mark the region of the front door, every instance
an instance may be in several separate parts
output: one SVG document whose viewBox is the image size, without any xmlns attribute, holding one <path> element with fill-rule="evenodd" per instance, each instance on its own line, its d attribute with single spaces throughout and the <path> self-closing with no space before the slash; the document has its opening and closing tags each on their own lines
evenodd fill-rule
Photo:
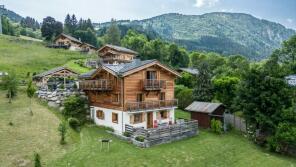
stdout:
<svg viewBox="0 0 296 167">
<path fill-rule="evenodd" d="M 153 128 L 153 112 L 148 112 L 147 115 L 147 128 Z"/>
</svg>

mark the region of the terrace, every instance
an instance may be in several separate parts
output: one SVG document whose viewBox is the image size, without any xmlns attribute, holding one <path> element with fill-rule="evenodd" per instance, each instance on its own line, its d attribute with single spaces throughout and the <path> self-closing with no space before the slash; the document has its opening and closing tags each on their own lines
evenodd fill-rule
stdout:
<svg viewBox="0 0 296 167">
<path fill-rule="evenodd" d="M 111 80 L 104 79 L 100 79 L 98 80 L 88 80 L 80 81 L 79 84 L 79 88 L 83 90 L 92 90 L 105 91 L 109 91 L 113 89 L 113 86 Z"/>
<path fill-rule="evenodd" d="M 178 101 L 177 99 L 174 99 L 170 100 L 159 100 L 151 101 L 133 102 L 127 102 L 126 105 L 126 110 L 129 112 L 138 112 L 147 110 L 162 109 L 172 108 L 177 107 L 178 103 Z"/>
<path fill-rule="evenodd" d="M 143 80 L 143 86 L 144 90 L 158 90 L 165 89 L 166 87 L 166 81 L 162 80 L 150 79 L 145 79 L 147 80 Z"/>
</svg>

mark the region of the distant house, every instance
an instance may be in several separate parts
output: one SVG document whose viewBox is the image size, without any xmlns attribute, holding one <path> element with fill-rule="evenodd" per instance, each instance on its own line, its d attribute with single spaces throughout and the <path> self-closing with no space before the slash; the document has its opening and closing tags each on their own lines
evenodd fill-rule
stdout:
<svg viewBox="0 0 296 167">
<path fill-rule="evenodd" d="M 48 87 L 48 83 L 50 79 L 61 80 L 61 82 L 65 83 L 67 78 L 71 77 L 76 78 L 77 78 L 79 74 L 76 72 L 66 67 L 58 67 L 41 73 L 33 76 L 33 80 L 39 88 L 40 87 L 46 88 Z"/>
<path fill-rule="evenodd" d="M 206 128 L 210 128 L 210 123 L 213 118 L 221 120 L 222 123 L 223 121 L 223 116 L 225 111 L 225 107 L 222 103 L 218 103 L 202 102 L 195 101 L 187 107 L 186 108 L 185 110 L 190 112 L 191 114 L 191 119 L 196 120 L 198 120 L 198 123 L 200 127 Z"/>
<path fill-rule="evenodd" d="M 291 75 L 287 76 L 285 78 L 286 82 L 287 80 L 288 85 L 292 86 L 296 86 L 296 74 Z"/>
<path fill-rule="evenodd" d="M 192 75 L 198 75 L 199 73 L 198 69 L 194 68 L 180 68 L 177 70 L 179 73 L 186 72 Z"/>
<path fill-rule="evenodd" d="M 102 47 L 102 48 L 98 50 L 99 56 L 103 62 L 104 63 L 109 64 L 113 64 L 128 63 L 133 61 L 134 57 L 136 57 L 138 53 L 129 49 L 123 47 L 111 45 L 106 45 Z"/>
<path fill-rule="evenodd" d="M 96 53 L 97 49 L 96 47 L 92 45 L 87 43 L 81 42 L 81 40 L 66 34 L 63 33 L 61 34 L 55 38 L 54 43 L 54 44 L 49 46 L 49 47 L 54 48 L 61 48 L 68 49 L 74 51 L 80 51 L 86 53 Z"/>
<path fill-rule="evenodd" d="M 86 43 L 82 43 L 79 47 L 80 47 L 81 51 L 84 52 L 91 54 L 95 54 L 97 50 L 98 49 L 94 46 L 90 44 Z"/>
</svg>

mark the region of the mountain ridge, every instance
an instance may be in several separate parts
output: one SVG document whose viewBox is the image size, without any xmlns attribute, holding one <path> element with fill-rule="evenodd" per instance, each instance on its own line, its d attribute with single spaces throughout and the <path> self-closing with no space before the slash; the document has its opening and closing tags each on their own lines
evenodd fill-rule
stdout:
<svg viewBox="0 0 296 167">
<path fill-rule="evenodd" d="M 162 39 L 179 44 L 190 50 L 214 51 L 225 55 L 240 54 L 254 60 L 260 60 L 265 58 L 271 54 L 274 49 L 279 48 L 282 42 L 283 41 L 296 34 L 295 30 L 286 28 L 286 27 L 278 23 L 272 22 L 265 19 L 260 19 L 255 17 L 250 14 L 240 13 L 218 12 L 214 12 L 212 13 L 207 13 L 200 15 L 186 15 L 178 13 L 170 13 L 164 14 L 141 20 L 119 20 L 118 24 L 132 27 L 133 26 L 141 26 L 145 30 L 155 31 Z M 98 29 L 110 26 L 110 22 L 104 22 L 106 23 L 94 24 Z"/>
</svg>

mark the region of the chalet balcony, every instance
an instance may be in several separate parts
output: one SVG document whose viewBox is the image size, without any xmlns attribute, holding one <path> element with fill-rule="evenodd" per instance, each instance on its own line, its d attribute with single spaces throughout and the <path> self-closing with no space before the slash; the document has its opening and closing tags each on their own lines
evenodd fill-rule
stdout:
<svg viewBox="0 0 296 167">
<path fill-rule="evenodd" d="M 101 80 L 88 80 L 80 81 L 79 84 L 79 88 L 82 90 L 92 90 L 105 91 L 109 91 L 113 89 L 112 82 L 109 80 L 103 79 L 99 79 Z"/>
<path fill-rule="evenodd" d="M 144 90 L 148 90 L 146 91 L 153 90 L 158 90 L 165 89 L 166 83 L 164 80 L 160 80 L 152 79 L 153 80 L 149 79 L 145 79 L 147 80 L 143 80 L 143 84 Z"/>
<path fill-rule="evenodd" d="M 178 103 L 178 100 L 176 99 L 172 99 L 174 100 L 158 100 L 152 101 L 134 102 L 127 102 L 126 105 L 126 110 L 129 112 L 136 112 L 148 110 L 161 109 L 172 108 L 177 107 Z"/>
</svg>

